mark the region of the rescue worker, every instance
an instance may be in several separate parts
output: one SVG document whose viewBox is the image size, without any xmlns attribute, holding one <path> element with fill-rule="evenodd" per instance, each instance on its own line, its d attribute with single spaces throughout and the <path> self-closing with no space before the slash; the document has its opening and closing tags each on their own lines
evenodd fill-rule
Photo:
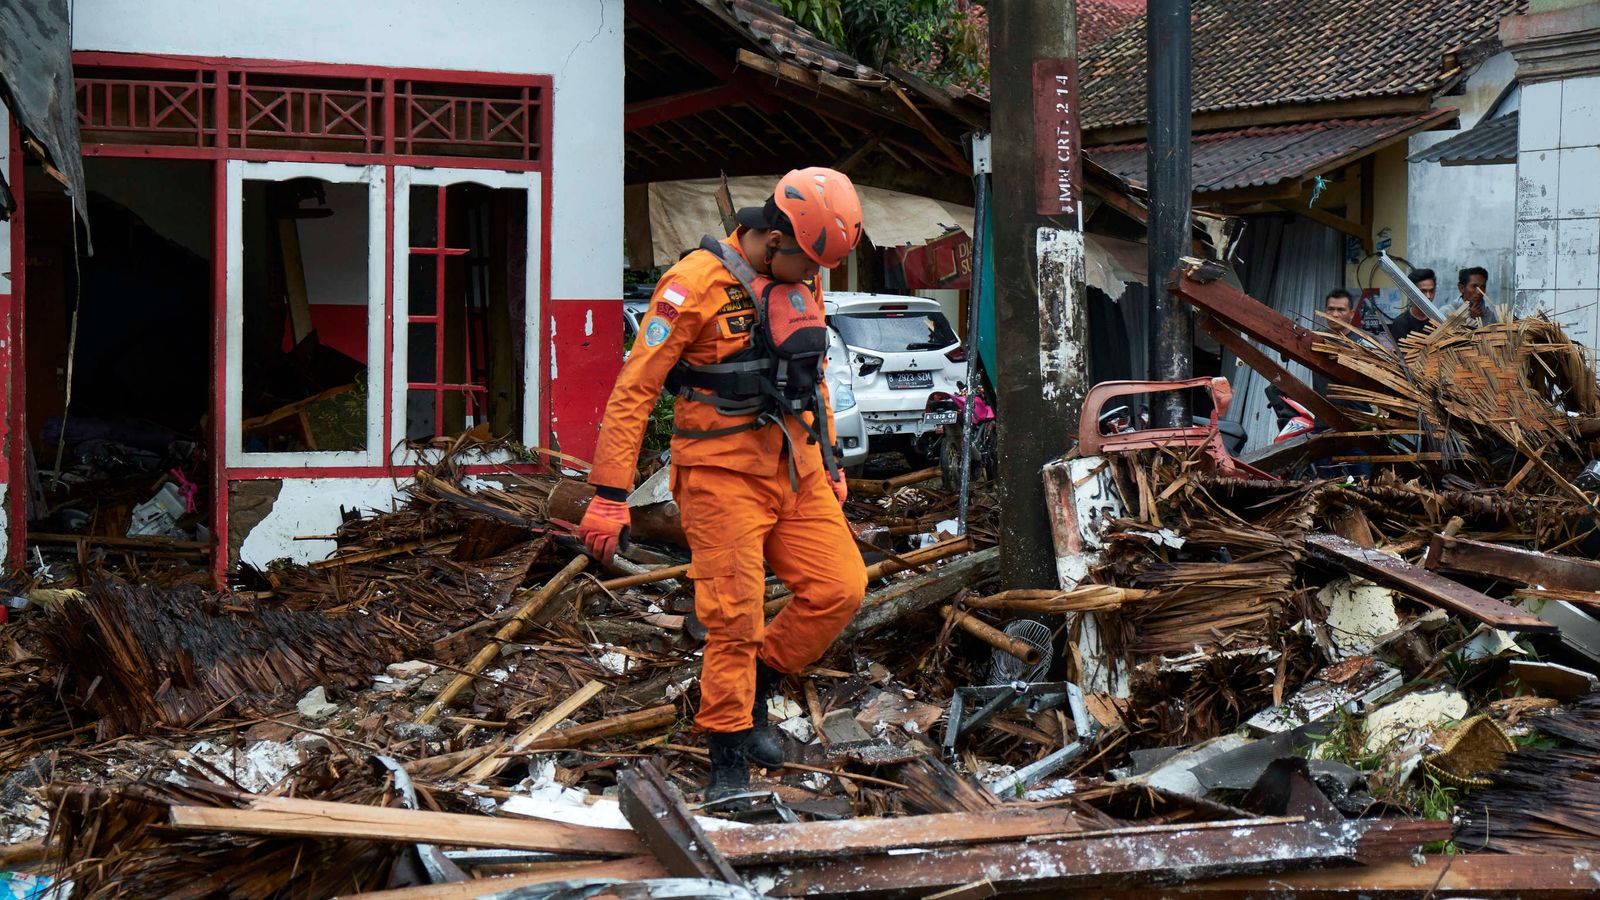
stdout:
<svg viewBox="0 0 1600 900">
<path fill-rule="evenodd" d="M 625 541 L 635 464 L 649 415 L 664 385 L 675 394 L 671 485 L 690 547 L 697 617 L 707 630 L 697 724 L 708 733 L 711 769 L 705 800 L 716 801 L 749 790 L 749 765 L 773 768 L 783 764 L 782 750 L 767 721 L 767 699 L 785 673 L 797 673 L 820 657 L 855 613 L 866 591 L 864 565 L 842 511 L 847 485 L 831 453 L 832 415 L 821 370 L 827 343 L 818 271 L 840 265 L 861 236 L 860 201 L 848 177 L 831 169 L 810 168 L 785 174 L 763 206 L 739 210 L 735 233 L 721 242 L 709 237 L 664 274 L 606 407 L 590 481 L 597 492 L 579 526 L 585 543 L 605 560 Z M 763 560 L 793 592 L 792 601 L 766 626 Z"/>
</svg>

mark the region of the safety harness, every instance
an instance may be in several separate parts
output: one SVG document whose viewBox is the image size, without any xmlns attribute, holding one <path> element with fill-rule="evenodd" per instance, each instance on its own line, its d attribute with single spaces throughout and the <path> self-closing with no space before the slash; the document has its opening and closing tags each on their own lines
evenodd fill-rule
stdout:
<svg viewBox="0 0 1600 900">
<path fill-rule="evenodd" d="M 715 364 L 697 365 L 678 362 L 667 379 L 666 387 L 680 398 L 710 404 L 723 416 L 751 418 L 736 425 L 710 430 L 692 430 L 674 426 L 674 435 L 695 439 L 715 438 L 778 424 L 785 443 L 792 488 L 799 490 L 794 448 L 783 418 L 793 418 L 819 446 L 830 481 L 838 476 L 838 466 L 827 431 L 827 417 L 822 391 L 828 336 L 824 310 L 814 291 L 802 284 L 778 283 L 758 275 L 741 255 L 711 236 L 704 236 L 699 248 L 713 254 L 744 288 L 754 305 L 755 316 L 748 347 Z M 812 424 L 805 422 L 804 412 L 812 412 Z"/>
</svg>

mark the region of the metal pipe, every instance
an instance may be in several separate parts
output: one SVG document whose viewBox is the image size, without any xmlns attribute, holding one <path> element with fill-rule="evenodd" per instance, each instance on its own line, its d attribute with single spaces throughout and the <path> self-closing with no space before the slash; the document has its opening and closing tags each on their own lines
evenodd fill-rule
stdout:
<svg viewBox="0 0 1600 900">
<path fill-rule="evenodd" d="M 973 136 L 974 192 L 974 228 L 966 342 L 967 367 L 961 427 L 957 535 L 966 535 L 969 508 L 974 412 L 974 400 L 978 392 L 978 345 L 984 266 L 984 246 L 988 230 L 987 218 L 989 175 L 991 166 L 989 154 L 989 135 Z"/>
<path fill-rule="evenodd" d="M 1147 85 L 1149 221 L 1148 270 L 1152 312 L 1149 333 L 1151 379 L 1173 381 L 1193 377 L 1193 317 L 1188 308 L 1165 288 L 1168 275 L 1182 256 L 1189 255 L 1192 181 L 1191 162 L 1191 119 L 1192 69 L 1190 0 L 1150 0 L 1147 13 L 1148 71 Z M 1187 392 L 1168 392 L 1151 398 L 1151 426 L 1160 428 L 1189 426 L 1190 406 Z"/>
</svg>

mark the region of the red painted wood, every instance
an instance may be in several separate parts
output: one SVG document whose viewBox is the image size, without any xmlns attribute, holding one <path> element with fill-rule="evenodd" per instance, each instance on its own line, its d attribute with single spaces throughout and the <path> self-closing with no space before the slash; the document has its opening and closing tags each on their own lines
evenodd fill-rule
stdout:
<svg viewBox="0 0 1600 900">
<path fill-rule="evenodd" d="M 226 400 L 227 254 L 227 169 L 224 160 L 214 162 L 212 210 L 213 223 L 211 263 L 212 269 L 213 313 L 211 354 L 212 396 L 210 445 L 212 513 L 210 525 L 215 549 L 211 555 L 213 586 L 219 590 L 225 587 L 230 557 L 228 489 L 226 454 L 226 426 L 228 411 Z M 218 105 L 227 102 L 224 96 L 218 94 Z"/>
<path fill-rule="evenodd" d="M 6 416 L 15 445 L 8 447 L 6 466 L 10 473 L 9 484 L 13 489 L 7 490 L 8 516 L 8 560 L 13 568 L 19 568 L 25 563 L 26 517 L 26 492 L 20 488 L 26 484 L 24 443 L 28 440 L 26 425 L 25 316 L 26 294 L 26 189 L 20 133 L 13 121 L 7 128 L 9 133 L 0 137 L 9 143 L 10 172 L 8 176 L 16 206 L 10 221 L 11 267 L 10 339 L 6 351 L 10 357 L 10 391 Z"/>
<path fill-rule="evenodd" d="M 549 305 L 550 315 L 555 321 L 558 346 L 553 349 L 556 356 L 549 367 L 557 376 L 549 385 L 550 408 L 549 425 L 561 452 L 587 460 L 592 458 L 604 409 L 622 363 L 622 305 L 620 301 L 600 300 L 556 300 Z"/>
<path fill-rule="evenodd" d="M 730 83 L 722 85 L 629 104 L 624 109 L 624 129 L 629 132 L 654 125 L 746 102 L 749 97 L 749 91 L 740 83 Z"/>
</svg>

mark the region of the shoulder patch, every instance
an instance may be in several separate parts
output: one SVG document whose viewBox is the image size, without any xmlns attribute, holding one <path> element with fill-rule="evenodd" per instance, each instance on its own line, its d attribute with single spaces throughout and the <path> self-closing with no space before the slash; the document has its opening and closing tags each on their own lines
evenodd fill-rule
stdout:
<svg viewBox="0 0 1600 900">
<path fill-rule="evenodd" d="M 680 281 L 672 281 L 667 284 L 662 292 L 663 299 L 675 306 L 680 306 L 688 296 L 688 290 Z"/>
<path fill-rule="evenodd" d="M 670 334 L 671 328 L 662 318 L 652 318 L 645 330 L 645 342 L 647 346 L 655 347 L 665 341 Z"/>
<path fill-rule="evenodd" d="M 735 285 L 725 289 L 727 300 L 718 310 L 718 315 L 724 315 L 754 309 L 754 303 L 742 286 Z"/>
</svg>

